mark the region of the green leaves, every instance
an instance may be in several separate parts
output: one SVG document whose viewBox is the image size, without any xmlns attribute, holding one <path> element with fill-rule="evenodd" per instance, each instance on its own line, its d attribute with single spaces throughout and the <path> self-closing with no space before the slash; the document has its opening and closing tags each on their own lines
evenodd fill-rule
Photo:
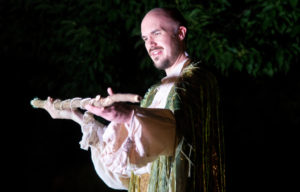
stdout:
<svg viewBox="0 0 300 192">
<path fill-rule="evenodd" d="M 296 8 L 298 3 L 298 0 L 289 0 L 290 5 L 294 8 Z"/>
<path fill-rule="evenodd" d="M 84 91 L 89 96 L 97 90 L 106 93 L 106 87 L 115 85 L 117 90 L 125 86 L 129 88 L 142 87 L 146 88 L 158 79 L 161 74 L 155 69 L 145 50 L 144 44 L 140 37 L 140 23 L 146 12 L 155 7 L 176 7 L 181 11 L 188 22 L 187 51 L 192 57 L 200 59 L 206 64 L 218 69 L 223 75 L 229 75 L 233 72 L 246 72 L 254 77 L 261 76 L 273 76 L 279 73 L 287 73 L 291 67 L 299 62 L 300 48 L 300 34 L 298 0 L 283 1 L 277 0 L 248 0 L 237 3 L 231 0 L 219 0 L 198 2 L 190 0 L 151 1 L 147 0 L 137 1 L 100 1 L 88 0 L 84 1 L 76 0 L 72 1 L 64 0 L 58 2 L 39 0 L 17 0 L 12 3 L 6 2 L 12 7 L 5 10 L 6 17 L 0 18 L 11 25 L 6 27 L 0 38 L 5 53 L 18 47 L 18 52 L 26 58 L 36 58 L 39 63 L 43 63 L 43 68 L 49 68 L 48 73 L 42 77 L 36 77 L 44 80 L 39 84 L 43 85 L 49 81 L 49 90 L 54 90 L 62 93 L 66 91 L 71 92 L 75 95 L 79 95 Z M 60 82 L 66 82 L 65 86 L 57 87 Z M 125 71 L 130 71 L 131 75 L 126 75 Z M 137 83 L 135 79 L 144 79 Z"/>
<path fill-rule="evenodd" d="M 241 71 L 245 71 L 253 76 L 272 76 L 277 73 L 287 73 L 291 65 L 297 61 L 299 56 L 299 8 L 296 7 L 297 1 L 284 2 L 282 1 L 259 1 L 249 0 L 238 4 L 229 2 L 223 4 L 215 1 L 201 4 L 191 4 L 189 8 L 183 11 L 190 24 L 188 44 L 189 52 L 194 56 L 200 58 L 209 65 L 213 65 L 226 75 L 235 70 Z"/>
</svg>

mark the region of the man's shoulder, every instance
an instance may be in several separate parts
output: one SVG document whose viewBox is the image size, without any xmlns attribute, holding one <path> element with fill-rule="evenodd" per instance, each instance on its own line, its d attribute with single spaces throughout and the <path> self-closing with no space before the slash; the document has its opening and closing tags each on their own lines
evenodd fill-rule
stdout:
<svg viewBox="0 0 300 192">
<path fill-rule="evenodd" d="M 194 76 L 195 74 L 195 73 L 199 72 L 199 71 L 201 67 L 201 61 L 193 62 L 193 61 L 183 69 L 181 73 L 181 77 L 185 78 Z"/>
<path fill-rule="evenodd" d="M 141 107 L 148 107 L 152 102 L 157 91 L 157 87 L 159 86 L 159 83 L 152 85 L 147 91 L 144 96 L 144 97 L 141 102 L 140 105 L 141 103 Z"/>
<path fill-rule="evenodd" d="M 202 75 L 200 76 L 204 77 L 202 76 L 217 77 L 217 79 L 220 75 L 216 67 L 207 63 L 206 63 L 201 60 L 192 60 L 189 65 L 185 67 L 182 71 L 181 75 L 184 77 L 190 77 Z"/>
<path fill-rule="evenodd" d="M 177 83 L 177 87 L 182 88 L 183 88 L 187 91 L 190 90 L 195 91 L 199 89 L 201 87 L 218 87 L 218 80 L 216 72 L 209 67 L 200 61 L 195 61 L 197 62 L 192 62 L 187 66 L 184 68 L 179 79 Z"/>
<path fill-rule="evenodd" d="M 187 66 L 182 70 L 181 76 L 181 80 L 185 80 L 197 78 L 204 78 L 210 76 L 214 76 L 214 73 L 210 67 L 206 65 L 200 60 L 201 61 L 193 61 Z"/>
</svg>

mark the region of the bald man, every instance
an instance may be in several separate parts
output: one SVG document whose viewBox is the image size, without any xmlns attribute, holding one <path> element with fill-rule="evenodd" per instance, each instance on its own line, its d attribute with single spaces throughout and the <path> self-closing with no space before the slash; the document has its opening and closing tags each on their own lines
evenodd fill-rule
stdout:
<svg viewBox="0 0 300 192">
<path fill-rule="evenodd" d="M 83 137 L 80 143 L 82 148 L 91 150 L 92 158 L 96 171 L 102 180 L 110 187 L 116 189 L 125 189 L 129 191 L 168 192 L 200 191 L 207 192 L 218 192 L 225 191 L 224 155 L 221 124 L 219 114 L 219 93 L 216 78 L 202 66 L 200 62 L 195 62 L 190 59 L 186 51 L 186 43 L 187 27 L 183 16 L 176 9 L 156 8 L 148 12 L 143 19 L 141 25 L 141 36 L 145 43 L 146 49 L 156 68 L 165 71 L 166 75 L 159 83 L 152 86 L 145 95 L 139 107 L 121 103 L 116 103 L 109 107 L 98 107 L 91 105 L 86 106 L 88 111 L 109 121 L 109 125 L 105 126 L 93 119 L 82 114 L 76 110 L 72 111 L 56 111 L 53 106 L 53 100 L 49 100 L 48 111 L 52 117 L 57 118 L 72 119 L 82 126 Z M 108 94 L 112 96 L 113 92 L 109 87 Z"/>
</svg>

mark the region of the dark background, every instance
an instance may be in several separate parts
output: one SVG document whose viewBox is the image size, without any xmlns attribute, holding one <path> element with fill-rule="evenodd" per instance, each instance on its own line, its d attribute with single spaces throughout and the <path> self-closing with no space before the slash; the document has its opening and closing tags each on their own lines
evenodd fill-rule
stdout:
<svg viewBox="0 0 300 192">
<path fill-rule="evenodd" d="M 268 191 L 270 177 L 280 178 L 280 172 L 287 166 L 277 159 L 286 158 L 286 148 L 282 146 L 289 137 L 290 131 L 299 128 L 300 90 L 299 69 L 299 15 L 298 0 L 282 1 L 259 1 L 249 0 L 236 2 L 220 0 L 210 1 L 122 1 L 79 1 L 16 0 L 14 1 L 0 1 L 0 47 L 3 84 L 3 96 L 11 98 L 12 104 L 5 98 L 4 103 L 9 109 L 5 114 L 13 118 L 5 118 L 9 125 L 2 127 L 10 133 L 3 133 L 4 148 L 8 151 L 9 162 L 3 166 L 8 169 L 6 176 L 10 181 L 9 188 L 20 187 L 25 191 L 47 191 L 51 192 L 66 191 L 113 191 L 105 186 L 95 173 L 90 157 L 90 153 L 79 148 L 81 137 L 80 127 L 76 123 L 65 120 L 54 120 L 42 109 L 33 109 L 30 105 L 30 100 L 36 97 L 44 99 L 48 96 L 64 99 L 75 97 L 93 97 L 98 94 L 106 95 L 106 89 L 109 85 L 117 92 L 129 92 L 143 95 L 151 84 L 156 83 L 164 74 L 156 70 L 149 59 L 140 38 L 140 23 L 145 13 L 153 7 L 166 6 L 179 8 L 189 22 L 188 45 L 188 53 L 193 57 L 201 60 L 216 72 L 219 79 L 222 93 L 225 135 L 227 191 Z"/>
</svg>

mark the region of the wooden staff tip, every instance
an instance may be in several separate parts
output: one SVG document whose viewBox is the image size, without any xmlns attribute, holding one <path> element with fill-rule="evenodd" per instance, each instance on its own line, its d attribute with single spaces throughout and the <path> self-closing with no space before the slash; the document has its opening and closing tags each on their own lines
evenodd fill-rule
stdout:
<svg viewBox="0 0 300 192">
<path fill-rule="evenodd" d="M 38 108 L 36 104 L 37 100 L 40 100 L 38 99 L 40 98 L 36 97 L 30 101 L 31 106 L 34 108 Z"/>
</svg>

